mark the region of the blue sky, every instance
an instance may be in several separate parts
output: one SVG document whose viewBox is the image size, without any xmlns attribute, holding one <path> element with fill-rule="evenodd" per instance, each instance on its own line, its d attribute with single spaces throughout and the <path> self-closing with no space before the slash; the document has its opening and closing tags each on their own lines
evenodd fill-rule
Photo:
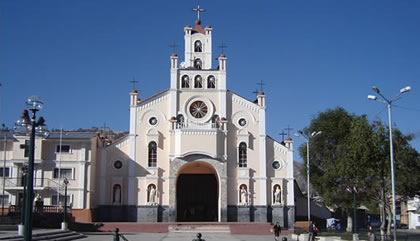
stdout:
<svg viewBox="0 0 420 241">
<path fill-rule="evenodd" d="M 213 53 L 215 59 L 221 51 L 217 46 L 223 43 L 229 47 L 224 51 L 228 58 L 227 75 L 227 85 L 230 90 L 250 99 L 255 99 L 256 83 L 262 80 L 266 83 L 264 88 L 267 98 L 267 132 L 271 136 L 281 140 L 280 132 L 289 125 L 296 130 L 308 126 L 311 119 L 321 111 L 340 106 L 352 113 L 368 115 L 369 119 L 387 121 L 386 106 L 378 102 L 369 101 L 366 96 L 373 93 L 371 87 L 376 84 L 384 95 L 391 98 L 403 87 L 410 85 L 413 89 L 396 102 L 393 112 L 393 123 L 405 133 L 419 133 L 420 105 L 420 0 L 393 1 L 381 0 L 254 1 L 201 0 L 199 5 L 207 11 L 201 14 L 202 24 L 213 26 Z M 74 129 L 106 126 L 116 130 L 128 130 L 129 120 L 129 91 L 133 88 L 129 81 L 135 77 L 139 82 L 140 98 L 145 98 L 169 87 L 169 56 L 173 50 L 168 46 L 175 42 L 178 46 L 177 53 L 183 59 L 183 29 L 186 24 L 193 25 L 197 15 L 191 9 L 197 6 L 197 1 L 82 0 L 64 1 L 49 0 L 35 1 L 1 0 L 0 6 L 0 122 L 12 127 L 24 108 L 27 97 L 38 94 L 45 102 L 45 108 L 40 114 L 44 116 L 50 128 Z M 420 136 L 410 143 L 420 151 Z M 302 144 L 302 140 L 295 138 L 297 146 Z"/>
</svg>

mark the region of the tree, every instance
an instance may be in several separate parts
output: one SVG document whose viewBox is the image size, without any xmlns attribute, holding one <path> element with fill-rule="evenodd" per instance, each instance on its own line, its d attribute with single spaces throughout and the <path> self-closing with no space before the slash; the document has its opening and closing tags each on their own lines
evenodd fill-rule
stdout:
<svg viewBox="0 0 420 241">
<path fill-rule="evenodd" d="M 340 208 L 347 213 L 353 209 L 353 201 L 352 194 L 346 191 L 345 184 L 352 186 L 361 187 L 365 186 L 366 178 L 370 174 L 371 168 L 370 161 L 372 153 L 372 129 L 368 121 L 365 116 L 357 116 L 349 113 L 339 106 L 337 109 L 329 109 L 324 112 L 319 113 L 311 122 L 310 126 L 303 131 L 310 133 L 314 131 L 322 131 L 321 135 L 311 139 L 310 148 L 310 167 L 311 183 L 329 207 Z M 305 146 L 301 146 L 299 150 L 306 163 L 306 150 Z M 351 218 L 349 215 L 349 227 L 351 227 Z M 362 194 L 358 199 L 365 198 Z"/>
<path fill-rule="evenodd" d="M 341 107 L 335 109 L 329 109 L 320 113 L 311 121 L 310 126 L 304 129 L 307 134 L 316 131 L 322 131 L 322 134 L 310 139 L 310 166 L 311 184 L 324 200 L 326 205 L 343 209 L 347 214 L 352 208 L 352 194 L 344 189 L 342 184 L 353 185 L 363 190 L 358 196 L 358 204 L 364 203 L 368 205 L 372 203 L 380 204 L 384 226 L 386 213 L 391 213 L 392 209 L 390 167 L 388 129 L 378 120 L 370 124 L 365 115 L 360 116 L 350 114 Z M 411 196 L 419 192 L 420 180 L 417 175 L 420 171 L 420 160 L 419 153 L 408 144 L 412 136 L 402 134 L 398 129 L 394 127 L 393 134 L 394 151 L 396 174 L 396 187 L 398 195 Z M 306 146 L 302 145 L 299 149 L 300 153 L 306 164 Z M 306 165 L 302 171 L 306 175 Z"/>
</svg>

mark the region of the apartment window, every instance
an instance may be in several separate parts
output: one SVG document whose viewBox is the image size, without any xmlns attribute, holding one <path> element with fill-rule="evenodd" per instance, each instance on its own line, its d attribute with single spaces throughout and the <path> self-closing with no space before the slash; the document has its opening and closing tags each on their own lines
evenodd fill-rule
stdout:
<svg viewBox="0 0 420 241">
<path fill-rule="evenodd" d="M 6 206 L 9 202 L 9 195 L 0 195 L 0 204 L 3 204 L 3 202 Z"/>
<path fill-rule="evenodd" d="M 29 157 L 29 140 L 25 140 L 25 144 L 21 144 L 20 147 L 20 149 L 24 149 L 24 157 Z"/>
<path fill-rule="evenodd" d="M 3 168 L 2 166 L 0 169 L 0 177 L 9 177 L 10 171 L 9 167 Z"/>
<path fill-rule="evenodd" d="M 69 145 L 57 145 L 56 147 L 56 151 L 58 154 L 61 150 L 61 153 L 70 153 L 71 149 L 71 146 Z"/>
<path fill-rule="evenodd" d="M 64 168 L 58 169 L 60 168 L 55 168 L 54 171 L 53 178 L 62 178 L 73 179 L 73 169 L 69 168 Z"/>
<path fill-rule="evenodd" d="M 60 195 L 58 201 L 57 195 L 52 195 L 51 198 L 51 205 L 61 205 L 65 203 L 65 197 L 64 195 Z M 66 206 L 69 206 L 71 202 L 71 195 L 67 195 L 67 201 Z"/>
</svg>

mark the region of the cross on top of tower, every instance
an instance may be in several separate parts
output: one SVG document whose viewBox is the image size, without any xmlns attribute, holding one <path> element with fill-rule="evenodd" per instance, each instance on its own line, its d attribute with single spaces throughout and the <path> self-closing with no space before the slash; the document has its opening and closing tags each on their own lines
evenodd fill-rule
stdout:
<svg viewBox="0 0 420 241">
<path fill-rule="evenodd" d="M 285 136 L 288 134 L 284 132 L 284 128 L 281 133 L 278 134 L 282 136 L 282 140 L 284 143 L 284 136 Z"/>
<path fill-rule="evenodd" d="M 172 44 L 168 46 L 171 47 L 173 49 L 173 53 L 177 52 L 176 51 L 176 47 L 178 46 L 175 42 Z"/>
<path fill-rule="evenodd" d="M 260 86 L 260 92 L 263 92 L 263 87 L 265 84 L 263 80 L 262 80 L 258 83 L 256 84 Z"/>
<path fill-rule="evenodd" d="M 192 9 L 192 11 L 198 12 L 197 13 L 197 20 L 200 20 L 200 12 L 204 12 L 206 10 L 204 9 L 200 9 L 200 5 L 198 4 L 197 8 Z"/>
<path fill-rule="evenodd" d="M 128 82 L 133 84 L 133 89 L 135 89 L 135 87 L 136 83 L 139 83 L 139 81 L 136 81 L 135 78 L 135 77 L 132 78 L 134 79 Z"/>
<path fill-rule="evenodd" d="M 225 45 L 224 44 L 222 41 L 221 45 L 218 46 L 219 49 L 220 47 L 222 54 L 224 54 L 224 49 L 228 47 L 229 46 Z"/>
</svg>

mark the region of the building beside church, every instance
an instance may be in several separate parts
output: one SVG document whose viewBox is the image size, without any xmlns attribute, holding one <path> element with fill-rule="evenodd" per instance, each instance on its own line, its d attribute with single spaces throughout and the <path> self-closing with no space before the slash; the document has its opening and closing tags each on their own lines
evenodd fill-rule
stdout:
<svg viewBox="0 0 420 241">
<path fill-rule="evenodd" d="M 278 222 L 285 227 L 294 228 L 295 214 L 293 161 L 293 141 L 289 138 L 282 143 L 266 135 L 266 96 L 262 91 L 257 94 L 255 101 L 247 99 L 227 89 L 227 57 L 223 54 L 218 56 L 217 63 L 213 63 L 212 42 L 213 27 L 202 25 L 198 15 L 194 28 L 188 25 L 184 28 L 185 47 L 182 61 L 175 53 L 170 56 L 170 88 L 140 101 L 138 92 L 134 88 L 129 94 L 130 106 L 129 133 L 110 144 L 98 136 L 90 136 L 78 141 L 84 145 L 73 144 L 66 148 L 76 154 L 61 162 L 71 180 L 69 191 L 76 220 L 91 221 L 172 222 L 178 221 L 251 222 Z M 54 173 L 59 164 L 56 148 L 58 141 L 57 137 L 40 139 L 39 143 L 55 141 L 49 145 L 40 144 L 36 151 L 40 153 L 37 177 L 54 179 L 63 175 Z M 14 162 L 12 153 L 6 165 L 11 167 L 10 177 L 18 178 L 18 162 Z M 54 192 L 45 187 L 42 194 L 46 204 L 54 204 Z M 19 190 L 7 192 L 10 205 L 17 204 Z M 18 146 L 20 142 L 15 139 L 11 145 Z M 23 151 L 11 147 L 10 151 Z M 72 143 L 69 139 L 62 143 Z"/>
</svg>

